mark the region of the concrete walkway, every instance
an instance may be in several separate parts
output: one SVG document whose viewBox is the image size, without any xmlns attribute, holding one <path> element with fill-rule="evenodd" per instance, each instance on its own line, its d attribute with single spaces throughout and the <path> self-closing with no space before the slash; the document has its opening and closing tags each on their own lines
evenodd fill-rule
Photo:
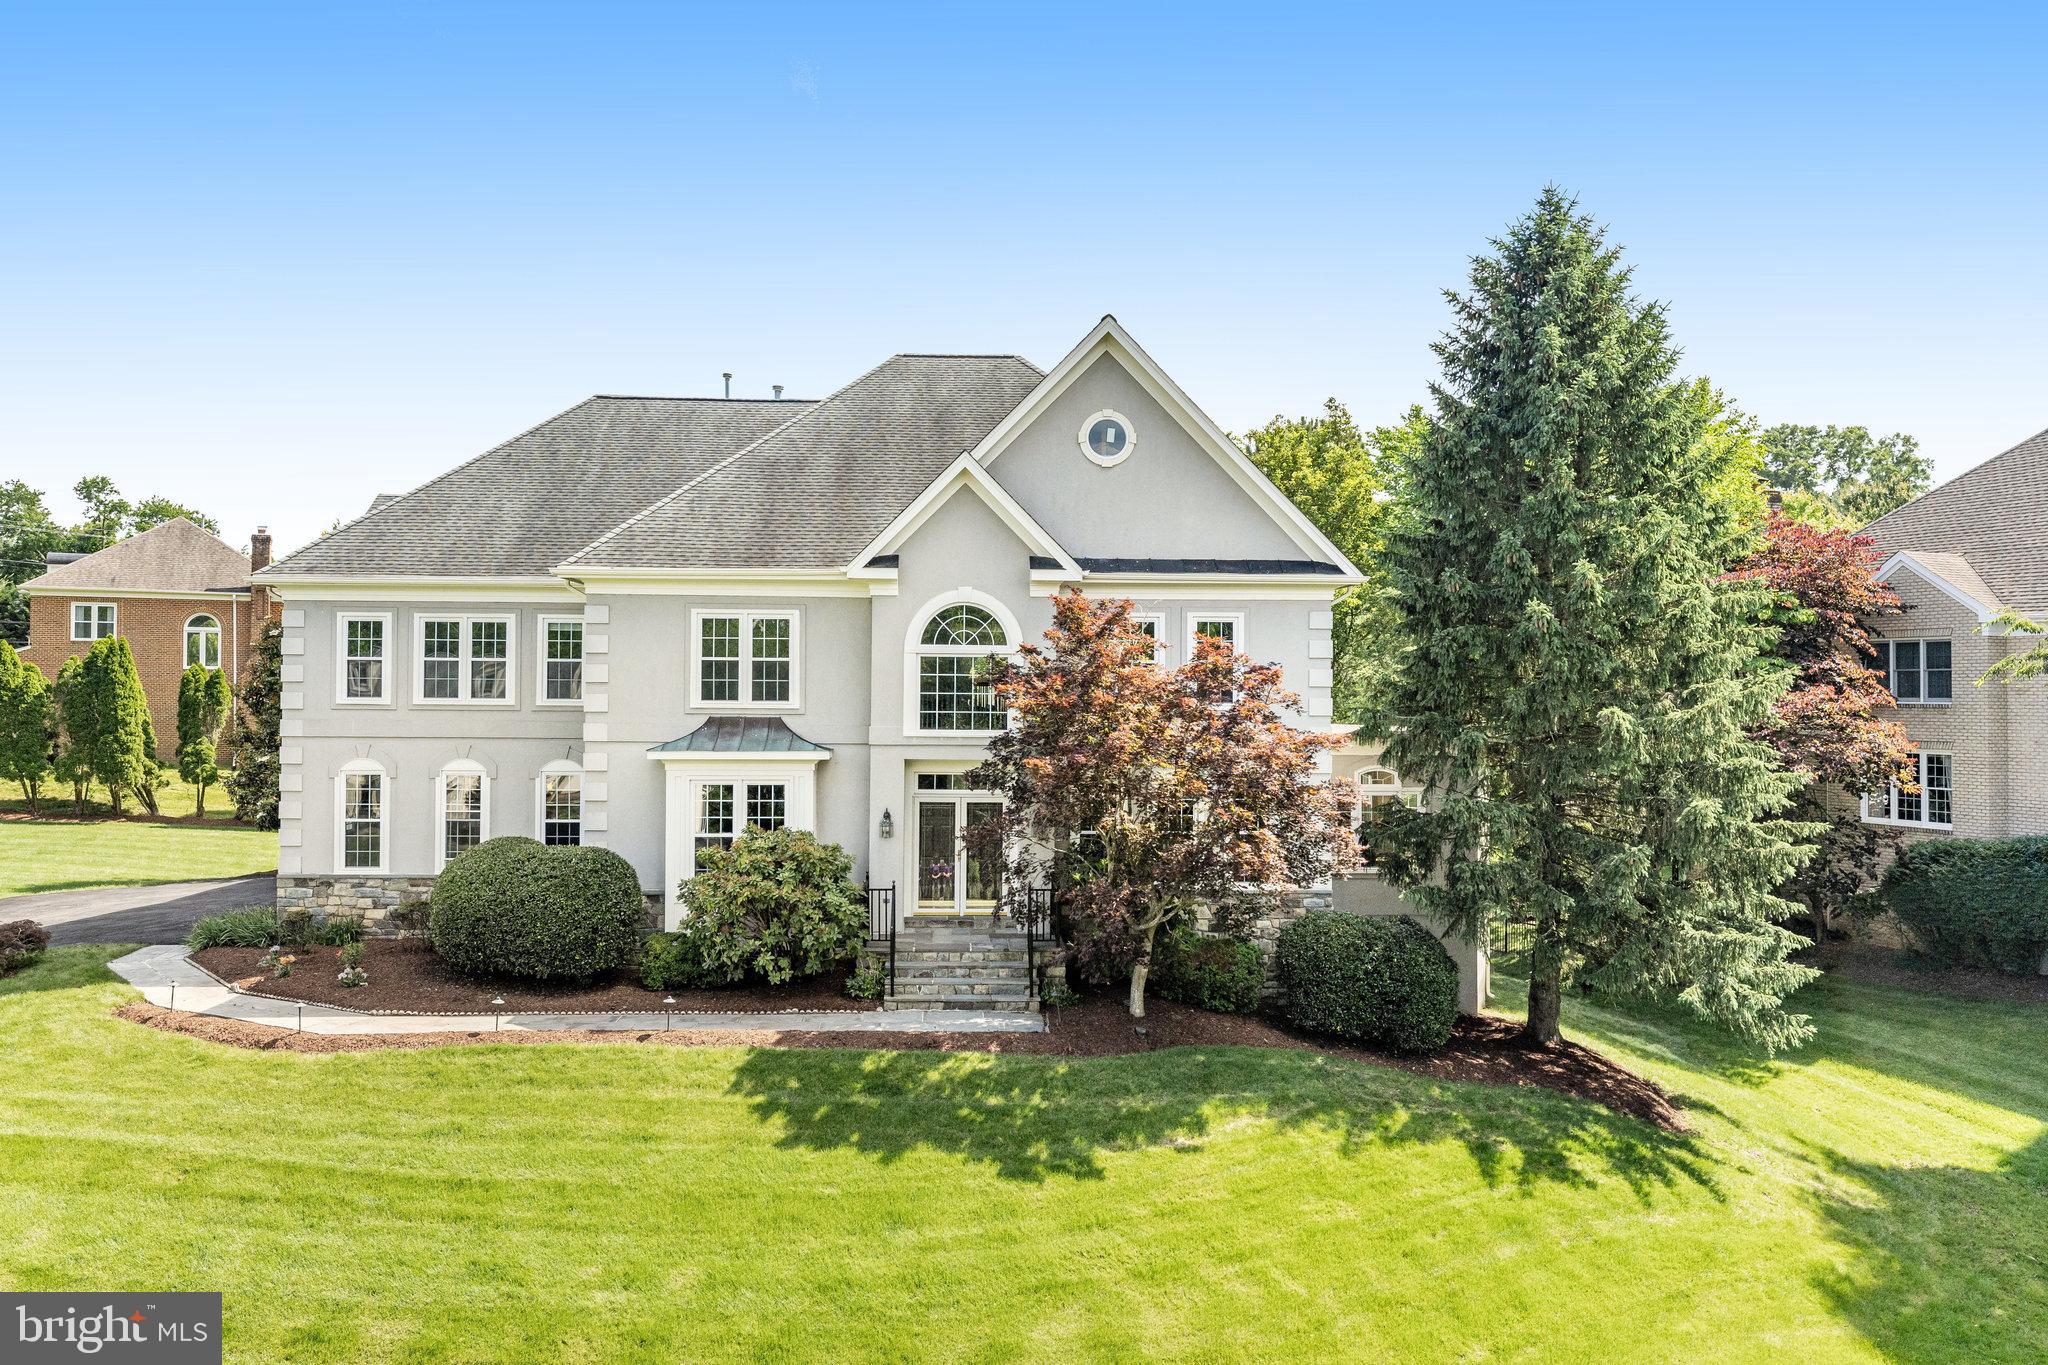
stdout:
<svg viewBox="0 0 2048 1365">
<path fill-rule="evenodd" d="M 925 1032 L 1042 1032 L 1045 1026 L 1041 1015 L 953 1010 L 902 1010 L 882 1012 L 704 1013 L 683 1012 L 535 1013 L 460 1015 L 408 1015 L 368 1014 L 325 1005 L 304 1005 L 235 993 L 189 960 L 181 946 L 148 946 L 109 963 L 110 969 L 141 989 L 148 1003 L 197 1014 L 331 1035 L 548 1031 L 557 1030 L 660 1031 L 665 1027 L 694 1030 L 727 1030 Z"/>
<path fill-rule="evenodd" d="M 126 887 L 94 888 L 0 898 L 0 921 L 32 919 L 50 931 L 54 945 L 105 943 L 181 944 L 198 918 L 232 909 L 275 905 L 275 874 L 267 873 L 239 878 Z"/>
</svg>

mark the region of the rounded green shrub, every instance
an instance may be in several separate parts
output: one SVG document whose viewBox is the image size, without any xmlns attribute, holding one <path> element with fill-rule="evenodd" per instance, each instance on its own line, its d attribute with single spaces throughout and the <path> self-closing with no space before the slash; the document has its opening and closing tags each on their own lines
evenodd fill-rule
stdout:
<svg viewBox="0 0 2048 1365">
<path fill-rule="evenodd" d="M 1437 1050 L 1447 1041 L 1457 1015 L 1458 976 L 1455 964 L 1436 938 L 1408 918 L 1374 918 L 1321 910 L 1303 916 L 1280 931 L 1275 962 L 1286 1016 L 1303 1030 L 1376 1043 L 1403 1053 Z"/>
<path fill-rule="evenodd" d="M 823 972 L 853 958 L 865 941 L 868 920 L 866 895 L 852 879 L 852 861 L 842 849 L 800 829 L 748 830 L 729 848 L 703 849 L 698 874 L 681 884 L 680 893 L 688 916 L 683 931 L 713 978 L 730 983 L 756 976 L 774 984 Z"/>
<path fill-rule="evenodd" d="M 1940 839 L 1917 842 L 1904 847 L 1880 881 L 1882 903 L 1907 926 L 1928 956 L 1941 965 L 1985 967 L 2021 975 L 2038 972 L 2048 947 L 2048 837 L 2037 836 L 2002 840 Z"/>
<path fill-rule="evenodd" d="M 704 960 L 704 945 L 700 937 L 687 932 L 662 932 L 649 936 L 643 946 L 640 967 L 643 985 L 652 990 L 696 989 L 723 983 L 723 978 L 708 967 Z"/>
<path fill-rule="evenodd" d="M 1186 926 L 1175 926 L 1154 945 L 1149 985 L 1163 999 L 1217 1012 L 1250 1013 L 1257 1009 L 1265 975 L 1264 956 L 1255 944 L 1226 936 L 1201 934 Z"/>
<path fill-rule="evenodd" d="M 473 974 L 514 976 L 538 980 L 585 979 L 638 962 L 645 905 L 637 875 L 628 862 L 611 850 L 582 846 L 548 846 L 524 837 L 502 837 L 482 843 L 451 860 L 436 882 L 429 901 L 429 938 L 435 953 L 454 967 Z"/>
</svg>

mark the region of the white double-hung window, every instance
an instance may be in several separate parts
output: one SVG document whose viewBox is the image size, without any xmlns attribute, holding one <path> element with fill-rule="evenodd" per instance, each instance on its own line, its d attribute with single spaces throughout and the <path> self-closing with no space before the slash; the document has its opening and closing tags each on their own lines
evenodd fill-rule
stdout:
<svg viewBox="0 0 2048 1365">
<path fill-rule="evenodd" d="M 381 765 L 371 760 L 358 760 L 345 765 L 337 776 L 337 865 L 343 871 L 386 872 L 388 805 L 387 775 Z"/>
<path fill-rule="evenodd" d="M 1884 790 L 1866 795 L 1862 801 L 1862 818 L 1869 823 L 1950 829 L 1954 822 L 1954 761 L 1951 753 L 1922 749 L 1916 757 L 1917 789 L 1911 790 L 1897 782 L 1888 783 Z"/>
<path fill-rule="evenodd" d="M 714 780 L 695 783 L 695 826 L 693 836 L 696 870 L 701 870 L 703 851 L 712 848 L 730 848 L 740 833 L 749 828 L 771 830 L 783 828 L 788 821 L 790 805 L 790 784 L 778 780 L 762 781 Z"/>
<path fill-rule="evenodd" d="M 513 697 L 512 673 L 513 621 L 510 616 L 424 616 L 417 617 L 418 661 L 415 700 L 421 703 L 511 704 Z"/>
<path fill-rule="evenodd" d="M 583 823 L 583 774 L 579 765 L 566 760 L 557 760 L 543 768 L 538 781 L 538 826 L 541 843 L 549 845 L 578 845 L 582 843 Z"/>
<path fill-rule="evenodd" d="M 385 703 L 391 698 L 388 690 L 391 619 L 390 614 L 345 614 L 337 618 L 337 654 L 336 701 L 343 703 Z"/>
<path fill-rule="evenodd" d="M 800 617 L 793 609 L 765 611 L 702 609 L 693 612 L 694 703 L 703 707 L 796 709 L 799 700 L 797 663 Z"/>
<path fill-rule="evenodd" d="M 475 761 L 464 760 L 449 764 L 441 773 L 437 837 L 437 868 L 463 853 L 488 839 L 488 773 Z"/>
<path fill-rule="evenodd" d="M 1948 639 L 1876 640 L 1878 652 L 1877 667 L 1885 674 L 1887 687 L 1900 705 L 1943 704 L 1952 702 L 1952 645 Z"/>
<path fill-rule="evenodd" d="M 584 664 L 584 621 L 578 617 L 543 617 L 540 621 L 541 652 L 540 703 L 545 704 L 572 704 L 581 702 Z"/>
</svg>

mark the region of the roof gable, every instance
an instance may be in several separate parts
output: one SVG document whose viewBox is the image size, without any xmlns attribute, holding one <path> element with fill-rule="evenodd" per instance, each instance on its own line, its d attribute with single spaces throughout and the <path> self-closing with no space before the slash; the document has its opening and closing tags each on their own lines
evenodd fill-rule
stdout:
<svg viewBox="0 0 2048 1365">
<path fill-rule="evenodd" d="M 1359 571 L 1257 467 L 1136 342 L 1113 316 L 1106 315 L 983 440 L 972 453 L 979 462 L 992 468 L 1034 423 L 1053 409 L 1062 397 L 1105 359 L 1120 367 L 1223 473 L 1304 558 L 1337 566 L 1344 575 L 1357 576 Z M 1132 463 L 1142 458 L 1143 432 L 1133 447 Z M 1274 558 L 1271 547 L 1259 553 Z M 1120 547 L 1110 553 L 1128 553 Z"/>
<path fill-rule="evenodd" d="M 114 594 L 125 592 L 204 593 L 248 589 L 251 568 L 247 557 L 188 519 L 180 516 L 161 523 L 96 552 L 55 568 L 21 585 L 24 592 L 56 593 L 89 592 Z"/>
<path fill-rule="evenodd" d="M 906 508 L 847 564 L 848 571 L 857 575 L 888 568 L 874 563 L 878 557 L 893 561 L 906 542 L 952 498 L 966 491 L 980 498 L 1029 551 L 1033 571 L 1058 571 L 1078 577 L 1083 569 L 1049 533 L 965 451 Z"/>
<path fill-rule="evenodd" d="M 1906 550 L 1924 559 L 1931 555 L 1961 556 L 1995 600 L 2031 617 L 2048 610 L 2048 509 L 2048 431 L 2042 431 L 1875 521 L 1865 531 L 1888 556 Z"/>
</svg>

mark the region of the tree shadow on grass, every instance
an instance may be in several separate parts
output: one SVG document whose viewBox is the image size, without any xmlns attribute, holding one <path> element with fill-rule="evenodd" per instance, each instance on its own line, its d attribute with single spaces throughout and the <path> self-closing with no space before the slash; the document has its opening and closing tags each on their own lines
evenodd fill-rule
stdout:
<svg viewBox="0 0 2048 1365">
<path fill-rule="evenodd" d="M 2004 1158 L 1993 1171 L 1961 1167 L 1902 1167 L 1854 1162 L 1814 1148 L 1811 1156 L 1849 1186 L 1820 1201 L 1821 1213 L 1831 1233 L 1853 1254 L 1849 1267 L 1816 1276 L 1817 1285 L 1842 1315 L 1889 1358 L 1904 1361 L 2039 1361 L 2048 1357 L 2048 1136 Z"/>
<path fill-rule="evenodd" d="M 924 1151 L 947 1153 L 986 1165 L 1002 1178 L 1037 1183 L 1051 1177 L 1102 1179 L 1104 1154 L 1145 1148 L 1198 1149 L 1220 1128 L 1246 1117 L 1270 1121 L 1285 1129 L 1320 1128 L 1335 1133 L 1347 1156 L 1403 1144 L 1460 1143 L 1491 1187 L 1593 1186 L 1619 1178 L 1643 1201 L 1665 1188 L 1686 1184 L 1716 1192 L 1712 1159 L 1697 1142 L 1593 1105 L 1539 1089 L 1445 1084 L 1374 1066 L 1293 1050 L 1180 1048 L 1151 1054 L 1080 1061 L 925 1051 L 837 1052 L 757 1049 L 736 1069 L 730 1092 L 748 1098 L 757 1117 L 782 1127 L 782 1147 L 856 1151 L 888 1163 Z"/>
</svg>

